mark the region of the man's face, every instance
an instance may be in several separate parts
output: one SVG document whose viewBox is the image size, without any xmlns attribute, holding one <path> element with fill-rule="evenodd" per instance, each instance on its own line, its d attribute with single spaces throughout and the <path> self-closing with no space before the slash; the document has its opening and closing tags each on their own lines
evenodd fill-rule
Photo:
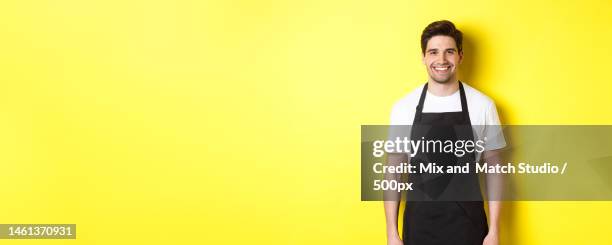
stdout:
<svg viewBox="0 0 612 245">
<path fill-rule="evenodd" d="M 456 80 L 457 66 L 461 63 L 463 54 L 458 51 L 455 41 L 452 37 L 439 35 L 433 37 L 428 41 L 425 53 L 423 57 L 423 63 L 427 68 L 430 79 L 439 83 L 445 83 Z"/>
</svg>

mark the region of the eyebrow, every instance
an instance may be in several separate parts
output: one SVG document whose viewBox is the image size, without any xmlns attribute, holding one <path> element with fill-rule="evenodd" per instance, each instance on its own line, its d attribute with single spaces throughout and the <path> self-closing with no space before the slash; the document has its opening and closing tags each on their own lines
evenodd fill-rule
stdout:
<svg viewBox="0 0 612 245">
<path fill-rule="evenodd" d="M 438 50 L 437 48 L 431 48 L 433 49 L 429 49 L 425 52 L 435 51 L 439 51 Z M 450 50 L 457 51 L 457 49 L 453 48 L 449 48 L 444 51 L 446 51 Z"/>
</svg>

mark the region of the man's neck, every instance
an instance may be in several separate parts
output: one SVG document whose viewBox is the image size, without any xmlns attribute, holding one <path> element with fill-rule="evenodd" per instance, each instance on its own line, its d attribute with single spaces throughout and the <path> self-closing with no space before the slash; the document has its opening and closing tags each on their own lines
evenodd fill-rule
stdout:
<svg viewBox="0 0 612 245">
<path fill-rule="evenodd" d="M 455 81 L 450 81 L 446 83 L 440 83 L 430 80 L 428 82 L 428 91 L 434 95 L 442 97 L 451 95 L 457 91 L 458 91 L 459 87 L 459 83 L 457 79 L 453 80 Z"/>
</svg>

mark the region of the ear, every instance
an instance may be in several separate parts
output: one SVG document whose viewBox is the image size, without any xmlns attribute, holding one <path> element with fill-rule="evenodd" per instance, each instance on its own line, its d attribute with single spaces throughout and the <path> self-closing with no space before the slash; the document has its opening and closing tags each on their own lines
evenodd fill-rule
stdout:
<svg viewBox="0 0 612 245">
<path fill-rule="evenodd" d="M 460 51 L 459 54 L 459 64 L 461 64 L 463 60 L 463 51 Z"/>
<path fill-rule="evenodd" d="M 425 55 L 426 54 L 422 53 L 422 58 L 421 56 L 422 60 L 422 64 L 427 65 L 425 59 Z"/>
</svg>

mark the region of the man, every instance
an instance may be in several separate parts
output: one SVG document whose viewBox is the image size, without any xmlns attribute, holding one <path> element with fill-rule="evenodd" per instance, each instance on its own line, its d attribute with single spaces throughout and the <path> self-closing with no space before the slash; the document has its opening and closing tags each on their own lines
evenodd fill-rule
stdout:
<svg viewBox="0 0 612 245">
<path fill-rule="evenodd" d="M 429 76 L 426 84 L 418 87 L 396 103 L 393 108 L 391 116 L 391 125 L 412 125 L 411 139 L 415 140 L 421 138 L 418 132 L 413 131 L 420 126 L 427 125 L 429 130 L 421 135 L 429 139 L 450 140 L 474 140 L 474 136 L 498 135 L 487 140 L 481 156 L 490 163 L 499 163 L 498 150 L 505 147 L 505 141 L 499 127 L 487 127 L 487 125 L 500 125 L 499 118 L 493 101 L 482 93 L 457 79 L 457 70 L 463 59 L 462 34 L 452 22 L 444 20 L 431 23 L 423 30 L 421 38 L 422 60 Z M 419 245 L 435 244 L 472 245 L 480 244 L 489 245 L 498 245 L 498 230 L 500 206 L 499 201 L 488 201 L 489 219 L 488 225 L 482 201 L 435 201 L 447 189 L 458 188 L 452 177 L 444 176 L 431 180 L 421 180 L 421 191 L 434 201 L 417 202 L 408 201 L 404 212 L 402 238 L 398 231 L 398 216 L 399 202 L 397 198 L 387 199 L 384 204 L 386 217 L 388 245 L 414 244 Z M 391 153 L 388 157 L 389 164 L 396 164 L 409 161 L 415 165 L 420 161 L 431 160 L 432 156 L 427 153 L 418 154 L 409 160 L 407 154 Z M 474 162 L 480 159 L 480 154 L 474 153 L 460 158 L 450 157 L 435 158 L 451 164 L 459 162 Z M 495 176 L 486 176 L 487 187 L 501 185 L 500 179 Z M 468 181 L 460 182 L 470 184 L 472 188 L 478 180 L 470 177 Z M 480 198 L 479 185 L 474 193 Z M 464 130 L 458 129 L 457 125 L 465 125 Z M 422 176 L 408 176 L 414 180 Z"/>
</svg>

